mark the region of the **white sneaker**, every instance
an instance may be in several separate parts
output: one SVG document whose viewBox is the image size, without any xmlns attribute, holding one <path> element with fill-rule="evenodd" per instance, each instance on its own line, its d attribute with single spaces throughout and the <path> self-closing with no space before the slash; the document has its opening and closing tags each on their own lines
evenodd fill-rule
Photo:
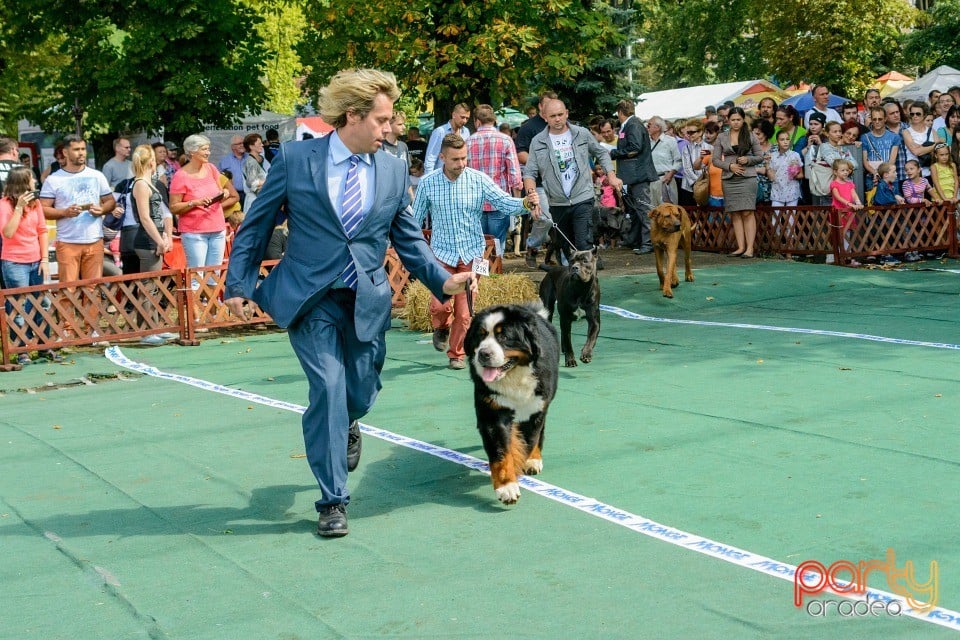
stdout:
<svg viewBox="0 0 960 640">
<path fill-rule="evenodd" d="M 143 337 L 140 341 L 140 344 L 148 346 L 158 346 L 165 345 L 167 341 L 159 335 L 151 335 Z"/>
<path fill-rule="evenodd" d="M 178 333 L 168 332 L 157 334 L 157 335 L 165 340 L 174 340 L 180 337 Z"/>
</svg>

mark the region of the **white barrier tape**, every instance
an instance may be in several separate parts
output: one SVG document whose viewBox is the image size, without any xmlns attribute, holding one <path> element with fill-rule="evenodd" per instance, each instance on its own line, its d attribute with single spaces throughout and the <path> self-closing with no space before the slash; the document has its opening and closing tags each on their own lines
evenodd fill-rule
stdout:
<svg viewBox="0 0 960 640">
<path fill-rule="evenodd" d="M 532 476 L 522 476 L 519 482 L 526 489 L 536 494 L 652 538 L 664 542 L 774 577 L 793 582 L 798 567 L 671 527 L 548 483 Z M 113 364 L 150 376 L 184 384 L 203 390 L 215 392 L 246 401 L 303 414 L 305 410 L 303 406 L 232 388 L 184 375 L 167 373 L 148 365 L 128 359 L 117 346 L 106 348 L 104 354 Z M 361 423 L 362 432 L 390 443 L 425 453 L 489 475 L 488 462 L 466 454 Z M 909 608 L 902 597 L 886 591 L 868 588 L 865 593 L 868 600 L 886 603 L 900 602 L 902 615 L 960 631 L 960 612 L 938 607 L 922 614 Z M 812 585 L 817 575 L 814 571 L 805 574 L 805 582 Z M 860 600 L 848 594 L 833 594 L 848 600 Z M 846 583 L 836 580 L 840 586 Z"/>
<path fill-rule="evenodd" d="M 655 317 L 636 313 L 617 307 L 606 305 L 600 305 L 600 309 L 628 319 L 663 323 L 758 330 L 827 336 L 863 340 L 902 345 L 915 346 L 953 350 L 960 350 L 960 344 L 943 343 L 911 340 L 857 333 L 812 329 L 738 323 L 728 323 Z"/>
</svg>

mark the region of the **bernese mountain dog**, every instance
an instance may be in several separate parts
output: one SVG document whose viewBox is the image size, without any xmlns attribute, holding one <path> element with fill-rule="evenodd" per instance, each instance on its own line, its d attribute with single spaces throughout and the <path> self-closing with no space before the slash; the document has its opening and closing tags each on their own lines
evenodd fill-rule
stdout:
<svg viewBox="0 0 960 640">
<path fill-rule="evenodd" d="M 546 319 L 546 313 L 541 304 L 503 305 L 485 308 L 474 316 L 465 338 L 465 349 L 473 382 L 477 424 L 489 462 L 492 483 L 498 500 L 506 505 L 516 503 L 520 495 L 518 479 L 523 474 L 533 475 L 541 472 L 543 467 L 542 454 L 546 414 L 557 388 L 559 361 L 559 343 L 556 329 Z"/>
</svg>

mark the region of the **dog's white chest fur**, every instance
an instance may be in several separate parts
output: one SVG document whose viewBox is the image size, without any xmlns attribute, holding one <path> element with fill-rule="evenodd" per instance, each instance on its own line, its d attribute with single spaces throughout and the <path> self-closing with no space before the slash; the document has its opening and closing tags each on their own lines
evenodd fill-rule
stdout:
<svg viewBox="0 0 960 640">
<path fill-rule="evenodd" d="M 527 366 L 517 367 L 502 379 L 487 385 L 493 393 L 492 398 L 497 404 L 514 412 L 514 422 L 525 422 L 534 414 L 543 411 L 544 405 L 544 399 L 535 393 L 538 382 L 531 367 Z"/>
</svg>

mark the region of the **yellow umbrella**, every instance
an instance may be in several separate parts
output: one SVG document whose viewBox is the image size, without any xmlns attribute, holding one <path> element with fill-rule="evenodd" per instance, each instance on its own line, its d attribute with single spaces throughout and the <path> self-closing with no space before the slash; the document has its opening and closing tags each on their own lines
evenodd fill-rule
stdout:
<svg viewBox="0 0 960 640">
<path fill-rule="evenodd" d="M 789 97 L 789 94 L 771 83 L 760 81 L 744 89 L 741 94 L 733 98 L 733 103 L 747 111 L 757 109 L 761 101 L 765 98 L 771 98 L 779 104 L 784 100 Z"/>
<path fill-rule="evenodd" d="M 885 97 L 894 93 L 904 87 L 913 83 L 914 79 L 895 71 L 892 71 L 877 78 L 871 87 L 879 90 L 881 97 Z"/>
</svg>

